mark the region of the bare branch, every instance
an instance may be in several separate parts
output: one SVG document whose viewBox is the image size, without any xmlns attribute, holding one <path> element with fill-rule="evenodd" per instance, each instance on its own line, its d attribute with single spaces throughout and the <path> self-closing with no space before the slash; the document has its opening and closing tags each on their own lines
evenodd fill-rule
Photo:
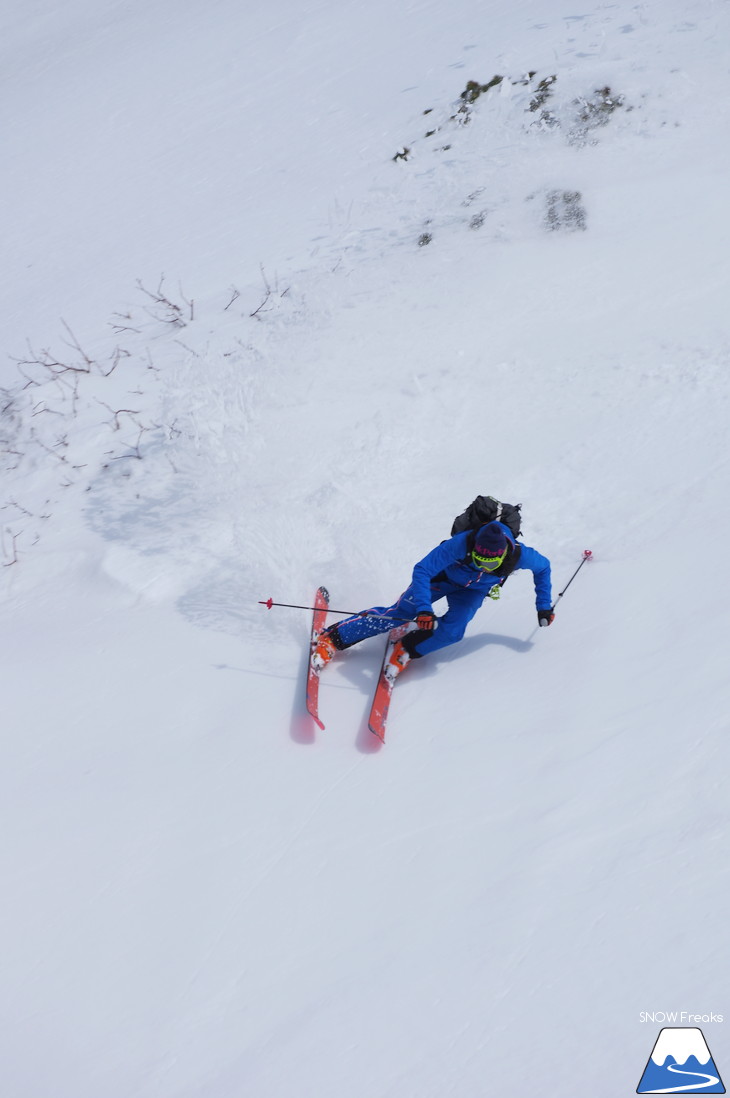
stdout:
<svg viewBox="0 0 730 1098">
<path fill-rule="evenodd" d="M 260 269 L 265 291 L 265 296 L 259 307 L 249 314 L 252 318 L 254 317 L 259 318 L 259 314 L 264 307 L 268 302 L 273 292 L 266 276 L 264 267 L 260 264 Z"/>
<path fill-rule="evenodd" d="M 119 430 L 121 426 L 119 419 L 120 414 L 126 414 L 132 417 L 139 414 L 139 410 L 123 408 L 115 410 L 109 405 L 96 397 L 97 403 L 106 408 L 114 416 L 114 430 Z M 137 421 L 133 420 L 138 427 L 139 425 Z"/>
<path fill-rule="evenodd" d="M 253 312 L 249 314 L 250 317 L 260 319 L 259 314 L 264 307 L 267 303 L 270 297 L 270 293 L 271 292 L 267 291 L 266 295 L 260 305 Z"/>
<path fill-rule="evenodd" d="M 81 372 L 90 372 L 92 367 L 96 363 L 86 353 L 81 346 L 77 338 L 65 320 L 61 317 L 61 322 L 69 335 L 72 342 L 65 344 L 76 350 L 86 364 L 86 369 Z"/>
<path fill-rule="evenodd" d="M 51 373 L 54 377 L 65 372 L 90 373 L 90 366 L 83 367 L 70 365 L 55 358 L 48 349 L 42 349 L 38 354 L 28 341 L 29 359 L 14 359 L 20 371 L 28 380 L 30 384 L 40 384 L 40 382 L 30 378 L 19 368 L 23 366 L 39 366 Z"/>
<path fill-rule="evenodd" d="M 62 454 L 57 453 L 53 448 L 48 446 L 36 436 L 34 436 L 34 441 L 44 450 L 58 459 L 62 463 L 68 464 L 66 456 Z"/>
<path fill-rule="evenodd" d="M 180 340 L 174 340 L 175 344 L 176 343 L 192 356 L 197 359 L 201 357 L 199 353 Z"/>
<path fill-rule="evenodd" d="M 7 531 L 3 531 L 2 540 L 2 547 L 3 555 L 7 555 L 7 549 L 5 543 L 5 533 L 10 534 L 11 540 L 12 560 L 2 562 L 4 567 L 10 567 L 18 562 L 17 547 L 17 541 L 20 534 L 12 534 L 9 528 Z"/>
<path fill-rule="evenodd" d="M 230 291 L 232 295 L 228 303 L 224 308 L 224 311 L 227 311 L 230 306 L 240 297 L 240 293 L 235 286 L 231 286 Z"/>
<path fill-rule="evenodd" d="M 194 319 L 194 299 L 187 300 L 183 291 L 180 283 L 178 287 L 180 295 L 185 303 L 189 309 L 189 319 L 191 323 Z"/>
<path fill-rule="evenodd" d="M 138 278 L 137 285 L 141 291 L 163 310 L 162 314 L 147 309 L 149 315 L 155 319 L 179 327 L 185 326 L 186 322 L 183 318 L 182 310 L 180 306 L 169 299 L 163 292 L 164 274 L 160 278 L 157 291 L 149 291 Z M 192 305 L 189 301 L 185 303 Z"/>
<path fill-rule="evenodd" d="M 110 325 L 116 332 L 130 331 L 136 334 L 140 334 L 140 329 L 134 327 L 129 324 L 119 323 L 111 321 Z M 127 313 L 117 313 L 111 314 L 115 317 L 118 317 L 120 321 L 132 320 L 131 313 Z"/>
<path fill-rule="evenodd" d="M 33 407 L 31 414 L 32 418 L 43 413 L 56 414 L 63 417 L 63 413 L 56 409 L 52 409 L 45 406 L 45 401 L 42 401 Z"/>
<path fill-rule="evenodd" d="M 133 458 L 137 460 L 142 460 L 142 454 L 140 450 L 140 445 L 143 434 L 149 429 L 141 426 L 139 433 L 136 443 L 131 448 L 131 452 L 126 454 L 114 455 L 111 460 L 123 460 L 129 458 Z"/>
<path fill-rule="evenodd" d="M 5 505 L 3 505 L 3 510 L 7 507 L 13 507 L 17 509 L 20 513 L 28 517 L 34 517 L 32 513 L 25 508 L 20 505 L 13 499 L 8 499 Z"/>
<path fill-rule="evenodd" d="M 124 358 L 131 357 L 131 353 L 117 346 L 110 357 L 111 362 L 111 366 L 108 370 L 100 369 L 102 376 L 106 377 L 110 376 L 117 367 L 120 361 Z"/>
<path fill-rule="evenodd" d="M 7 470 L 9 471 L 14 471 L 20 466 L 21 460 L 25 457 L 25 453 L 11 449 L 3 449 L 0 453 L 11 455 L 18 458 L 18 459 L 14 465 Z"/>
</svg>

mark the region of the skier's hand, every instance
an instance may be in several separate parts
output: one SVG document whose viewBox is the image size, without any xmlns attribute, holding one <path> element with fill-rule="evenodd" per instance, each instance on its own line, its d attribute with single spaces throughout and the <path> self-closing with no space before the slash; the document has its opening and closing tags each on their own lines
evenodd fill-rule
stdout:
<svg viewBox="0 0 730 1098">
<path fill-rule="evenodd" d="M 435 615 L 430 611 L 426 612 L 420 612 L 416 617 L 416 624 L 419 630 L 432 631 L 434 628 L 436 620 Z"/>
<path fill-rule="evenodd" d="M 539 627 L 548 627 L 553 622 L 555 615 L 551 608 L 537 611 Z"/>
</svg>

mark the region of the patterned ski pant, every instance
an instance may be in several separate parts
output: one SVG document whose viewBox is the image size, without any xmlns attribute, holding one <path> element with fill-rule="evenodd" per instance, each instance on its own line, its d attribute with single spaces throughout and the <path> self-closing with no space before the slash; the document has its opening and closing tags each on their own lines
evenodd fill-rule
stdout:
<svg viewBox="0 0 730 1098">
<path fill-rule="evenodd" d="M 431 598 L 434 603 L 446 597 L 448 608 L 446 614 L 440 617 L 434 632 L 417 645 L 415 650 L 419 656 L 426 655 L 461 640 L 468 624 L 481 606 L 486 593 L 470 590 L 446 580 L 431 583 Z M 411 585 L 391 607 L 377 606 L 341 621 L 337 630 L 343 647 L 348 647 L 369 637 L 388 631 L 396 623 L 393 619 L 414 620 L 420 608 L 415 604 Z"/>
</svg>

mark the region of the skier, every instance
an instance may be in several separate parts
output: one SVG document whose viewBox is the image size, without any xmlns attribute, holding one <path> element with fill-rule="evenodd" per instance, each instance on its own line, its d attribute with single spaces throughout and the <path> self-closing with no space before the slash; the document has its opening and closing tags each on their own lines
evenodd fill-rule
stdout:
<svg viewBox="0 0 730 1098">
<path fill-rule="evenodd" d="M 487 595 L 497 599 L 501 587 L 513 571 L 527 569 L 533 572 L 539 626 L 549 626 L 553 620 L 550 562 L 536 550 L 517 542 L 509 528 L 499 521 L 492 521 L 475 531 L 464 531 L 441 543 L 414 566 L 411 585 L 391 607 L 375 607 L 346 619 L 322 631 L 312 656 L 312 667 L 320 672 L 336 654 L 370 636 L 387 631 L 399 620 L 414 620 L 417 628 L 409 632 L 395 645 L 390 659 L 389 678 L 397 675 L 411 659 L 418 658 L 461 640 L 469 623 Z M 447 598 L 448 611 L 437 619 L 431 603 Z"/>
</svg>

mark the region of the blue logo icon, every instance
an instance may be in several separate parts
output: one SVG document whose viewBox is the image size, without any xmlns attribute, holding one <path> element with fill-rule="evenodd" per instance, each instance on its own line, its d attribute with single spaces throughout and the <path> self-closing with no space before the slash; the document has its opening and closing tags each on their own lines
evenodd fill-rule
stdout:
<svg viewBox="0 0 730 1098">
<path fill-rule="evenodd" d="M 697 1028 L 668 1028 L 661 1029 L 637 1089 L 637 1094 L 726 1094 L 725 1089 L 707 1044 L 701 1030 Z"/>
</svg>

